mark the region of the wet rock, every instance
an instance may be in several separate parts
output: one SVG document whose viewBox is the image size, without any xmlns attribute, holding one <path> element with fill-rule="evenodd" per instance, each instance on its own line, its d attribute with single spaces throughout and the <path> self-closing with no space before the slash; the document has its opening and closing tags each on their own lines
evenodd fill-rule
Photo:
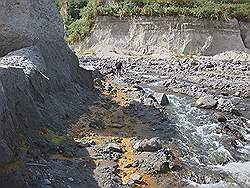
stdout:
<svg viewBox="0 0 250 188">
<path fill-rule="evenodd" d="M 154 93 L 153 98 L 154 96 L 155 101 L 157 101 L 157 103 L 163 106 L 165 106 L 169 104 L 169 101 L 165 93 Z"/>
<path fill-rule="evenodd" d="M 123 152 L 121 148 L 118 144 L 114 143 L 109 143 L 105 149 L 106 152 L 111 152 L 109 151 L 113 152 L 111 151 L 121 153 Z"/>
<path fill-rule="evenodd" d="M 226 122 L 227 120 L 223 113 L 217 113 L 216 112 L 215 117 L 219 122 Z"/>
<path fill-rule="evenodd" d="M 156 161 L 154 165 L 154 170 L 160 173 L 164 173 L 170 171 L 170 169 L 169 162 L 165 160 L 161 161 L 163 160 L 158 160 L 160 161 Z"/>
<path fill-rule="evenodd" d="M 212 95 L 205 95 L 207 96 L 200 97 L 196 102 L 196 106 L 203 108 L 208 108 L 206 109 L 212 108 L 216 106 L 217 102 Z"/>
<path fill-rule="evenodd" d="M 157 137 L 156 137 L 149 139 L 145 139 L 141 141 L 137 141 L 134 145 L 133 147 L 135 151 L 139 151 L 144 152 L 142 151 L 150 152 L 154 152 L 162 148 L 162 144 L 159 138 Z"/>
</svg>

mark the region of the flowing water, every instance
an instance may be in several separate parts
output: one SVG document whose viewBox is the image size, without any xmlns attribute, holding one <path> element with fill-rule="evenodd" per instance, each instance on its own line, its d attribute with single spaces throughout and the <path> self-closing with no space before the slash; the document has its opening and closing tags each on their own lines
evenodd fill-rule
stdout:
<svg viewBox="0 0 250 188">
<path fill-rule="evenodd" d="M 192 105 L 193 103 L 191 99 L 185 97 L 170 95 L 169 97 L 170 105 L 166 107 L 169 114 L 168 117 L 174 123 L 177 128 L 179 133 L 178 137 L 173 141 L 183 154 L 182 160 L 185 166 L 187 166 L 191 173 L 185 179 L 192 185 L 199 187 L 250 187 L 250 159 L 249 130 L 243 128 L 244 135 L 247 140 L 247 144 L 238 143 L 237 149 L 231 146 L 228 141 L 230 137 L 221 133 L 217 133 L 216 129 L 220 128 L 221 125 L 214 121 L 212 117 L 212 112 L 200 109 Z M 146 88 L 146 92 L 152 92 L 157 86 L 159 82 L 155 82 Z M 229 120 L 229 122 L 233 120 Z"/>
</svg>

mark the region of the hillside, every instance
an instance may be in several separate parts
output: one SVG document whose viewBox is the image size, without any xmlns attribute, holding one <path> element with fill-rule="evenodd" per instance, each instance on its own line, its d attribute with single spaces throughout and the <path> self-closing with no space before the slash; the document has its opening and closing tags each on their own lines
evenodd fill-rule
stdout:
<svg viewBox="0 0 250 188">
<path fill-rule="evenodd" d="M 236 18 L 241 21 L 250 22 L 250 0 L 138 0 L 121 0 L 117 1 L 85 0 L 57 0 L 57 3 L 65 22 L 67 33 L 67 38 L 68 42 L 72 43 L 83 40 L 90 31 L 94 23 L 96 16 L 114 16 L 119 17 L 142 16 L 178 16 L 182 15 L 200 18 L 205 18 L 215 20 L 221 20 L 228 21 L 229 19 Z"/>
</svg>

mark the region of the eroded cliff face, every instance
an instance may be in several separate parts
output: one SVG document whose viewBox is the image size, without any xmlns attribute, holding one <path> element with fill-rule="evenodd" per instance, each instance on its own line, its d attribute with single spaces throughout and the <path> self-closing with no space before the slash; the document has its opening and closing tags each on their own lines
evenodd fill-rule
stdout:
<svg viewBox="0 0 250 188">
<path fill-rule="evenodd" d="M 29 135 L 33 130 L 43 126 L 56 129 L 62 128 L 68 120 L 84 110 L 84 105 L 91 99 L 92 80 L 91 73 L 79 67 L 77 58 L 64 42 L 64 35 L 63 24 L 57 12 L 54 1 L 48 0 L 1 0 L 0 3 L 0 164 L 10 162 L 15 156 L 15 147 L 18 143 L 20 134 L 24 134 Z"/>
<path fill-rule="evenodd" d="M 160 54 L 172 52 L 177 53 L 207 55 L 214 55 L 223 52 L 233 50 L 245 51 L 247 46 L 249 49 L 249 44 L 248 40 L 249 36 L 248 30 L 250 30 L 249 25 L 242 23 L 239 26 L 239 22 L 235 19 L 225 22 L 186 17 L 127 17 L 123 18 L 115 17 L 109 17 L 106 16 L 102 17 L 98 17 L 92 33 L 82 44 L 78 45 L 78 47 L 84 49 L 91 48 L 98 52 L 107 53 L 111 51 L 122 50 L 131 50 L 145 54 Z"/>
</svg>

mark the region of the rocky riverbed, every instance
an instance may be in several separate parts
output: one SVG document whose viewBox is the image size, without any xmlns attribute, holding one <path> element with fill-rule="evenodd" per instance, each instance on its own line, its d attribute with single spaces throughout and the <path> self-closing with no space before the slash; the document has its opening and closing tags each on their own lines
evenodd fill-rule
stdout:
<svg viewBox="0 0 250 188">
<path fill-rule="evenodd" d="M 6 185 L 14 187 L 110 187 L 146 187 L 150 188 L 173 187 L 250 187 L 249 118 L 249 69 L 249 62 L 195 60 L 190 58 L 170 60 L 162 59 L 109 58 L 81 57 L 80 66 L 92 70 L 95 84 L 95 92 L 99 92 L 99 97 L 88 106 L 83 113 L 73 120 L 68 121 L 71 126 L 66 129 L 55 131 L 45 126 L 37 128 L 33 141 L 23 138 L 17 148 L 19 155 L 17 159 L 1 167 L 0 173 L 9 172 L 0 179 Z M 115 76 L 113 68 L 116 61 L 123 61 L 124 71 L 121 77 Z M 12 175 L 20 177 L 20 181 L 10 182 Z M 196 68 L 192 68 L 195 61 Z M 224 70 L 226 65 L 228 70 Z"/>
<path fill-rule="evenodd" d="M 106 58 L 85 57 L 80 58 L 81 66 L 91 69 L 96 69 L 96 85 L 117 97 L 117 92 L 122 94 L 126 108 L 121 111 L 144 121 L 141 125 L 134 123 L 129 126 L 115 123 L 114 130 L 120 130 L 116 134 L 123 134 L 123 129 L 132 126 L 130 133 L 129 140 L 136 159 L 142 157 L 144 162 L 143 167 L 136 170 L 143 181 L 144 173 L 149 174 L 153 177 L 155 185 L 159 187 L 169 187 L 166 185 L 185 186 L 199 186 L 204 185 L 219 187 L 248 187 L 250 170 L 249 161 L 249 61 L 219 60 L 207 58 L 194 59 L 190 58 L 155 59 L 131 58 Z M 113 68 L 116 61 L 124 62 L 124 74 L 120 77 L 115 77 Z M 123 184 L 133 182 L 125 170 L 123 175 L 118 174 Z M 147 141 L 157 147 L 150 151 L 143 151 L 141 144 L 148 148 Z M 133 164 L 127 164 L 129 169 L 134 168 Z M 245 166 L 242 170 L 234 171 L 241 166 Z M 142 186 L 146 181 L 136 182 Z M 105 76 L 100 78 L 99 70 Z M 139 131 L 134 130 L 139 125 Z M 164 147 L 158 147 L 162 142 Z M 121 115 L 121 123 L 124 120 Z M 121 169 L 118 164 L 117 169 Z"/>
</svg>

